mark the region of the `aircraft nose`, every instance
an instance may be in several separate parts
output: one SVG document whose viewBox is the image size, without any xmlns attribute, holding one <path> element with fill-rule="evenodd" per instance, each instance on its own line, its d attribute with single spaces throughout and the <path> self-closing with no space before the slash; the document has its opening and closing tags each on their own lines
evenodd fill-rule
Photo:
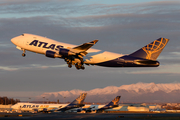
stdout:
<svg viewBox="0 0 180 120">
<path fill-rule="evenodd" d="M 16 45 L 17 45 L 18 41 L 17 37 L 13 38 L 12 37 L 11 42 Z"/>
</svg>

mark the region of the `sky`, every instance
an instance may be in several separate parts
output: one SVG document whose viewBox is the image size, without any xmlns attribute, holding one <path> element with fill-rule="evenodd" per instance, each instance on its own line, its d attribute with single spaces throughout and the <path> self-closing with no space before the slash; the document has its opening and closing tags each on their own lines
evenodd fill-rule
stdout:
<svg viewBox="0 0 180 120">
<path fill-rule="evenodd" d="M 119 86 L 141 82 L 148 83 L 169 83 L 180 82 L 180 35 L 179 37 L 180 29 L 180 4 L 179 0 L 170 1 L 160 0 L 138 0 L 125 0 L 115 0 L 111 1 L 107 0 L 7 0 L 1 0 L 0 3 L 0 96 L 5 96 L 24 99 L 32 98 L 46 92 L 68 91 L 73 89 L 88 90 L 110 86 Z M 118 53 L 129 54 L 159 38 L 164 37 L 170 39 L 170 41 L 157 59 L 160 63 L 160 66 L 156 68 L 108 68 L 96 66 L 85 66 L 86 70 L 76 70 L 74 67 L 69 69 L 63 59 L 54 59 L 48 58 L 43 55 L 36 54 L 31 52 L 26 52 L 26 57 L 21 57 L 22 51 L 18 50 L 15 45 L 11 43 L 10 39 L 23 33 L 28 33 L 43 36 L 62 42 L 79 45 L 83 43 L 97 39 L 100 41 L 92 48 Z"/>
</svg>

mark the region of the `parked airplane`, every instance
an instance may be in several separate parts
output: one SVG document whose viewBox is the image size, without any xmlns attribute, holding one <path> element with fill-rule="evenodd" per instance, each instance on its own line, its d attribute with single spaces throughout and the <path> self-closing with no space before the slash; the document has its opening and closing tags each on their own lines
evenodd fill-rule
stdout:
<svg viewBox="0 0 180 120">
<path fill-rule="evenodd" d="M 85 96 L 86 98 L 87 93 L 82 93 L 81 95 L 72 102 L 69 104 L 44 104 L 28 103 L 18 103 L 12 106 L 11 109 L 15 110 L 26 111 L 34 111 L 41 112 L 58 111 L 65 112 L 67 110 L 80 107 L 84 106 L 83 101 L 84 103 Z"/>
<path fill-rule="evenodd" d="M 84 64 L 89 65 L 95 65 L 109 67 L 155 67 L 159 66 L 159 62 L 156 60 L 159 55 L 168 42 L 170 40 L 165 38 L 160 38 L 140 49 L 135 52 L 128 55 L 124 55 L 105 51 L 94 49 L 88 49 L 90 48 L 95 44 L 99 41 L 98 40 L 94 40 L 90 42 L 77 46 L 70 44 L 60 42 L 44 37 L 36 35 L 25 33 L 19 36 L 18 36 L 11 39 L 11 42 L 17 46 L 16 48 L 23 51 L 22 57 L 26 56 L 25 55 L 26 50 L 37 53 L 43 54 L 47 57 L 54 58 L 60 58 L 64 59 L 67 63 L 69 68 L 71 68 L 73 64 L 78 69 L 85 69 Z"/>
<path fill-rule="evenodd" d="M 106 105 L 86 105 L 81 108 L 82 109 L 77 108 L 77 112 L 85 111 L 88 112 L 96 111 L 97 112 L 101 112 L 107 109 L 111 109 L 115 107 L 118 107 L 118 103 L 120 99 L 121 96 L 118 96 L 111 101 L 111 102 Z"/>
</svg>

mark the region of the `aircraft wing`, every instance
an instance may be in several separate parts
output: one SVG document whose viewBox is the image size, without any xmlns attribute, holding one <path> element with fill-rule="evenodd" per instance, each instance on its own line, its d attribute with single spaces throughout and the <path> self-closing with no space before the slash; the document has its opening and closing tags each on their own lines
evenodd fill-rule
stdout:
<svg viewBox="0 0 180 120">
<path fill-rule="evenodd" d="M 75 47 L 73 48 L 60 48 L 58 52 L 58 53 L 53 52 L 48 50 L 47 52 L 46 50 L 46 55 L 47 57 L 51 57 L 55 58 L 56 57 L 60 57 L 64 58 L 64 59 L 67 63 L 69 68 L 73 67 L 72 66 L 72 65 L 76 65 L 74 66 L 78 69 L 85 69 L 84 65 L 82 64 L 84 64 L 83 61 L 84 63 L 83 57 L 87 55 L 85 54 L 88 54 L 88 52 L 85 52 L 99 41 L 97 40 L 93 40 L 93 41 L 86 43 L 83 44 Z"/>
<path fill-rule="evenodd" d="M 80 55 L 85 54 L 82 56 L 84 56 L 88 53 L 86 51 L 98 42 L 98 40 L 93 40 L 93 41 L 86 43 L 83 44 L 78 46 L 71 49 L 70 50 L 75 53 L 83 53 Z"/>
</svg>

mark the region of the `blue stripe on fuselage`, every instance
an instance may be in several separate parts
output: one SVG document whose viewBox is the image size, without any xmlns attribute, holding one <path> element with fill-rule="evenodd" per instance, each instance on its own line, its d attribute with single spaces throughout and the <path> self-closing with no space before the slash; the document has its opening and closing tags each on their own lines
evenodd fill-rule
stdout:
<svg viewBox="0 0 180 120">
<path fill-rule="evenodd" d="M 154 61 L 145 59 L 139 58 L 134 57 L 125 55 L 125 56 L 117 58 L 113 60 L 108 61 L 100 63 L 95 64 L 99 66 L 112 67 L 155 67 L 159 66 L 159 62 L 158 61 Z"/>
</svg>

